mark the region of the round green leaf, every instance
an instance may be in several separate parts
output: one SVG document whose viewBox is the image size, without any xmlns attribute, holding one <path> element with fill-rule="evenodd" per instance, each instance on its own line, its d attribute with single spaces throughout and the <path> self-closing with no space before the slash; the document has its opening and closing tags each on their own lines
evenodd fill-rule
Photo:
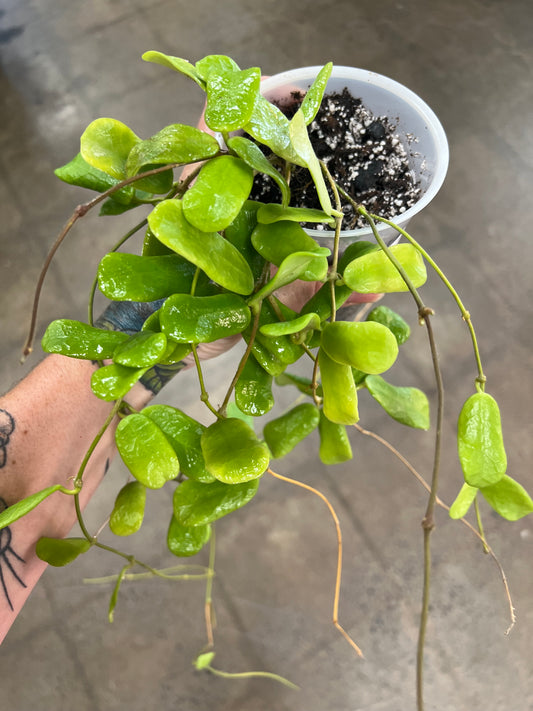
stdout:
<svg viewBox="0 0 533 711">
<path fill-rule="evenodd" d="M 396 339 L 390 330 L 381 324 L 374 322 L 349 322 L 335 321 L 324 326 L 322 333 L 321 343 L 322 347 L 332 359 L 342 364 L 351 366 L 368 374 L 379 374 L 389 369 L 396 360 L 398 353 L 398 345 Z"/>
<path fill-rule="evenodd" d="M 350 442 L 344 425 L 331 422 L 325 415 L 323 411 L 320 411 L 319 430 L 320 439 L 319 456 L 322 462 L 327 465 L 331 465 L 341 463 L 352 459 L 353 456 Z"/>
<path fill-rule="evenodd" d="M 245 422 L 236 418 L 219 419 L 203 433 L 201 439 L 201 445 L 208 471 L 218 480 L 227 484 L 236 484 L 249 481 L 261 477 L 268 467 L 270 458 L 268 448 L 265 444 L 259 441 L 254 432 Z"/>
<path fill-rule="evenodd" d="M 259 68 L 251 68 L 246 70 L 232 71 L 210 71 L 207 77 L 207 104 L 205 112 L 205 121 L 210 130 L 228 132 L 242 128 L 250 119 L 259 90 L 261 73 Z"/>
<path fill-rule="evenodd" d="M 88 551 L 92 544 L 86 538 L 72 538 L 58 539 L 45 537 L 41 537 L 37 542 L 35 549 L 37 555 L 40 559 L 53 566 L 58 567 L 64 566 L 76 559 L 79 555 Z"/>
<path fill-rule="evenodd" d="M 149 367 L 135 368 L 113 363 L 102 367 L 95 371 L 91 377 L 91 388 L 94 394 L 99 398 L 106 401 L 111 401 L 116 400 L 126 395 L 133 386 L 144 374 Z"/>
<path fill-rule="evenodd" d="M 163 332 L 170 338 L 178 342 L 189 343 L 206 343 L 240 333 L 248 326 L 251 316 L 249 307 L 241 297 L 235 294 L 220 294 L 212 296 L 192 296 L 188 294 L 174 294 L 166 300 L 160 311 L 160 321 Z"/>
<path fill-rule="evenodd" d="M 168 530 L 167 537 L 167 545 L 170 552 L 179 557 L 188 557 L 197 554 L 209 540 L 211 536 L 211 527 L 209 524 L 196 526 L 185 526 L 178 522 L 174 516 L 172 516 Z"/>
<path fill-rule="evenodd" d="M 116 498 L 113 510 L 110 517 L 109 525 L 110 529 L 115 535 L 122 536 L 127 536 L 137 532 L 140 528 L 143 522 L 146 500 L 146 487 L 138 481 L 128 483 L 121 489 Z"/>
<path fill-rule="evenodd" d="M 517 520 L 533 512 L 533 501 L 525 489 L 517 482 L 506 474 L 497 483 L 480 489 L 482 494 L 489 504 L 499 515 L 508 520 L 513 521 Z"/>
<path fill-rule="evenodd" d="M 101 193 L 116 185 L 119 181 L 100 170 L 94 168 L 85 161 L 79 152 L 70 162 L 59 168 L 54 171 L 55 175 L 63 181 L 69 184 L 97 191 Z M 134 188 L 131 186 L 127 186 L 113 193 L 113 200 L 121 204 L 127 205 L 131 202 L 134 195 Z"/>
<path fill-rule="evenodd" d="M 408 287 L 399 272 L 382 250 L 367 253 L 350 262 L 344 270 L 343 277 L 345 284 L 355 291 L 362 293 L 387 293 L 408 291 Z M 427 278 L 425 263 L 419 252 L 411 244 L 399 244 L 389 248 L 403 268 L 415 288 L 422 286 Z"/>
<path fill-rule="evenodd" d="M 126 177 L 126 162 L 132 148 L 142 140 L 127 126 L 118 120 L 107 118 L 101 118 L 92 122 L 85 130 L 80 139 L 80 153 L 84 160 L 93 167 L 104 172 L 120 181 Z"/>
<path fill-rule="evenodd" d="M 192 79 L 203 89 L 205 89 L 205 83 L 201 76 L 195 67 L 187 60 L 152 50 L 145 52 L 142 56 L 142 60 L 162 65 L 179 72 Z"/>
<path fill-rule="evenodd" d="M 202 526 L 212 522 L 246 505 L 256 494 L 260 480 L 257 479 L 238 484 L 228 484 L 218 481 L 211 483 L 202 483 L 191 480 L 184 481 L 176 488 L 173 499 L 173 505 L 174 515 L 181 524 L 187 526 Z"/>
<path fill-rule="evenodd" d="M 407 341 L 410 335 L 410 328 L 407 322 L 398 314 L 386 306 L 380 305 L 372 310 L 368 315 L 366 319 L 368 321 L 374 321 L 380 323 L 390 329 L 395 336 L 399 346 Z"/>
<path fill-rule="evenodd" d="M 248 199 L 253 183 L 253 171 L 245 162 L 232 156 L 223 156 L 209 160 L 202 168 L 196 180 L 186 193 L 183 199 L 183 209 L 186 219 L 193 225 L 203 232 L 216 232 L 229 226 L 238 215 L 244 203 Z"/>
<path fill-rule="evenodd" d="M 320 257 L 327 258 L 331 253 L 329 249 L 320 247 L 297 223 L 284 221 L 268 224 L 258 224 L 252 233 L 251 240 L 255 249 L 263 258 L 279 267 L 285 259 L 295 252 L 312 253 Z M 316 280 L 316 268 L 318 264 L 322 270 L 326 259 L 312 263 L 309 271 L 304 271 L 299 278 L 308 281 Z"/>
<path fill-rule="evenodd" d="M 333 423 L 348 425 L 354 424 L 359 420 L 357 391 L 350 366 L 341 364 L 331 359 L 321 347 L 318 356 L 323 397 L 323 413 Z"/>
<path fill-rule="evenodd" d="M 161 242 L 205 272 L 209 278 L 230 291 L 245 295 L 250 294 L 254 287 L 254 279 L 248 263 L 236 248 L 216 232 L 212 233 L 203 232 L 188 222 L 184 215 L 181 200 L 165 200 L 158 204 L 149 215 L 148 219 L 151 230 Z"/>
<path fill-rule="evenodd" d="M 494 398 L 485 392 L 478 392 L 468 398 L 459 415 L 457 432 L 458 452 L 465 479 L 470 486 L 479 488 L 490 486 L 497 483 L 506 473 L 507 461 L 503 440 L 499 408 Z"/>
<path fill-rule="evenodd" d="M 42 347 L 45 352 L 59 354 L 76 358 L 91 360 L 101 360 L 111 358 L 114 351 L 120 344 L 128 340 L 129 336 L 122 332 L 97 328 L 78 321 L 66 319 L 60 319 L 52 322 L 48 327 L 42 339 Z"/>
<path fill-rule="evenodd" d="M 143 414 L 150 418 L 162 431 L 173 447 L 178 457 L 181 470 L 187 477 L 202 482 L 213 482 L 215 477 L 206 470 L 200 442 L 201 436 L 206 429 L 204 425 L 198 422 L 180 410 L 168 405 L 153 405 L 143 409 Z"/>
<path fill-rule="evenodd" d="M 266 442 L 274 458 L 281 458 L 285 456 L 291 451 L 317 427 L 319 422 L 319 412 L 317 407 L 310 403 L 303 403 L 293 408 L 283 415 L 267 423 L 264 428 L 263 433 Z"/>
<path fill-rule="evenodd" d="M 195 67 L 200 76 L 206 81 L 211 73 L 220 74 L 241 70 L 240 68 L 234 60 L 225 55 L 209 55 L 196 62 Z"/>
<path fill-rule="evenodd" d="M 118 450 L 125 464 L 136 479 L 150 489 L 159 489 L 169 480 L 175 479 L 179 475 L 180 467 L 178 459 L 173 448 L 162 431 L 153 421 L 143 414 L 137 413 L 128 416 L 121 420 L 117 428 L 115 437 Z"/>
<path fill-rule="evenodd" d="M 430 428 L 430 415 L 428 399 L 424 392 L 414 387 L 401 387 L 393 386 L 378 375 L 367 375 L 364 381 L 367 388 L 372 396 L 392 418 L 401 423 L 410 427 L 426 430 Z"/>
<path fill-rule="evenodd" d="M 128 340 L 118 346 L 113 353 L 113 361 L 124 366 L 140 368 L 149 367 L 156 364 L 164 355 L 167 349 L 167 340 L 164 333 L 152 333 L 146 331 L 135 334 Z"/>
<path fill-rule="evenodd" d="M 274 398 L 272 392 L 272 375 L 266 372 L 257 361 L 253 355 L 250 355 L 236 384 L 235 389 L 235 401 L 240 411 L 246 415 L 255 416 L 261 416 L 270 411 L 274 404 Z"/>
</svg>

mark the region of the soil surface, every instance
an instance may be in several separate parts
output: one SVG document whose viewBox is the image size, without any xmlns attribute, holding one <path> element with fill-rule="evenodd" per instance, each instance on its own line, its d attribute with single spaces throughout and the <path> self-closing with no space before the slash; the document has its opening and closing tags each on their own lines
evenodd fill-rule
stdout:
<svg viewBox="0 0 533 711">
<path fill-rule="evenodd" d="M 334 178 L 355 201 L 364 205 L 369 211 L 389 219 L 404 212 L 420 198 L 420 189 L 409 169 L 407 150 L 395 132 L 395 127 L 391 118 L 375 116 L 365 108 L 360 99 L 353 97 L 346 88 L 341 93 L 327 94 L 315 119 L 308 127 L 309 136 L 318 158 L 325 162 Z M 291 174 L 291 205 L 320 208 L 317 193 L 307 169 L 295 166 Z M 257 175 L 251 197 L 264 202 L 280 202 L 280 193 L 276 185 L 264 175 Z M 356 214 L 350 205 L 344 205 L 343 210 L 345 215 L 343 230 L 364 226 L 364 219 Z M 301 93 L 295 92 L 291 104 L 279 107 L 289 118 L 295 113 L 303 98 Z M 330 229 L 326 226 L 312 225 L 316 229 Z"/>
</svg>

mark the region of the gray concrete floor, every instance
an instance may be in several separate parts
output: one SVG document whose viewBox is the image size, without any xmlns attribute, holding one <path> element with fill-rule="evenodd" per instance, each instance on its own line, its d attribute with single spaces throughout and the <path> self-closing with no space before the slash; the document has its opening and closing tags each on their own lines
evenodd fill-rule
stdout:
<svg viewBox="0 0 533 711">
<path fill-rule="evenodd" d="M 533 342 L 531 325 L 533 189 L 532 53 L 533 13 L 530 0 L 350 1 L 197 0 L 193 3 L 165 0 L 3 0 L 0 21 L 0 254 L 2 317 L 0 388 L 7 389 L 39 359 L 21 368 L 17 363 L 27 324 L 33 286 L 44 255 L 81 194 L 55 180 L 51 170 L 76 154 L 80 132 L 96 116 L 111 116 L 125 121 L 146 138 L 170 122 L 194 122 L 203 100 L 193 84 L 139 61 L 142 51 L 156 49 L 195 60 L 209 53 L 229 53 L 243 66 L 260 65 L 266 73 L 328 61 L 367 68 L 392 77 L 419 93 L 440 116 L 450 140 L 451 160 L 447 181 L 436 200 L 410 226 L 458 286 L 478 329 L 490 390 L 501 403 L 511 473 L 533 490 L 531 429 Z M 124 586 L 113 626 L 105 618 L 110 588 L 83 585 L 82 578 L 115 572 L 116 561 L 92 553 L 67 569 L 47 571 L 0 650 L 2 708 L 18 711 L 215 710 L 220 711 L 396 711 L 414 708 L 414 664 L 421 581 L 421 528 L 426 495 L 406 470 L 379 445 L 353 433 L 354 462 L 326 470 L 308 445 L 300 446 L 278 469 L 324 490 L 340 514 L 345 541 L 345 565 L 340 614 L 343 623 L 364 650 L 366 660 L 358 660 L 329 622 L 336 550 L 334 528 L 322 503 L 303 491 L 266 478 L 254 503 L 218 525 L 216 662 L 225 670 L 267 669 L 284 674 L 303 688 L 298 694 L 266 680 L 227 681 L 194 672 L 190 661 L 204 644 L 201 584 L 151 581 Z M 434 583 L 427 652 L 427 708 L 442 711 L 526 711 L 533 708 L 532 520 L 509 524 L 486 512 L 486 533 L 506 568 L 519 621 L 508 638 L 506 602 L 498 571 L 466 529 L 439 513 L 434 542 Z M 40 334 L 52 318 L 84 317 L 86 297 L 98 259 L 137 218 L 100 218 L 90 215 L 63 247 L 45 285 L 40 315 Z M 474 370 L 466 329 L 445 290 L 431 277 L 424 296 L 436 312 L 435 324 L 447 390 L 442 498 L 450 502 L 462 479 L 452 438 L 459 406 L 470 391 Z M 432 434 L 407 432 L 366 401 L 361 423 L 397 444 L 422 472 L 430 471 Z M 154 565 L 172 565 L 172 556 L 163 549 L 169 500 L 150 497 L 148 520 L 135 550 Z M 424 333 L 417 329 L 390 377 L 434 392 Z M 193 374 L 182 374 L 165 390 L 165 401 L 200 412 Z M 118 460 L 87 513 L 91 529 L 101 522 L 106 498 L 114 495 L 125 475 Z M 205 368 L 212 392 L 236 358 L 233 353 Z M 406 295 L 386 300 L 415 323 L 415 311 Z M 278 392 L 277 412 L 287 404 L 287 394 Z"/>
</svg>

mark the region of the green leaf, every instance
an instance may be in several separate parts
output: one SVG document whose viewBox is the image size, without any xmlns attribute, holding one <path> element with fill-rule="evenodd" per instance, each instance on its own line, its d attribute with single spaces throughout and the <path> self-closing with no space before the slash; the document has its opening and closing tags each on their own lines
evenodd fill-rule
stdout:
<svg viewBox="0 0 533 711">
<path fill-rule="evenodd" d="M 70 162 L 61 167 L 57 168 L 54 172 L 57 177 L 66 183 L 93 190 L 101 193 L 106 191 L 116 185 L 119 181 L 113 178 L 106 173 L 91 166 L 83 159 L 79 152 Z M 128 205 L 131 201 L 134 194 L 134 190 L 133 186 L 127 186 L 113 193 L 113 200 L 124 205 Z"/>
<path fill-rule="evenodd" d="M 288 205 L 290 201 L 290 189 L 286 181 L 281 174 L 269 161 L 255 143 L 241 136 L 233 137 L 228 140 L 228 147 L 232 150 L 254 170 L 265 174 L 272 178 L 278 186 L 281 192 L 283 205 Z"/>
<path fill-rule="evenodd" d="M 129 340 L 122 343 L 116 348 L 113 354 L 113 361 L 121 365 L 136 368 L 150 367 L 160 361 L 167 349 L 167 339 L 164 333 L 151 333 L 148 331 L 134 334 Z"/>
<path fill-rule="evenodd" d="M 194 226 L 204 232 L 216 232 L 229 226 L 238 215 L 244 203 L 248 199 L 253 183 L 253 171 L 245 162 L 232 156 L 220 156 L 209 161 L 202 168 L 196 180 L 186 193 L 183 199 L 183 209 L 186 219 Z"/>
<path fill-rule="evenodd" d="M 407 285 L 396 268 L 384 252 L 380 250 L 364 254 L 347 265 L 343 274 L 343 279 L 347 286 L 360 293 L 388 293 L 409 291 Z M 427 278 L 427 274 L 425 264 L 421 255 L 411 244 L 398 244 L 389 248 L 405 271 L 415 288 L 422 286 Z"/>
<path fill-rule="evenodd" d="M 91 389 L 97 397 L 105 401 L 114 401 L 126 395 L 133 386 L 144 374 L 149 367 L 135 368 L 113 363 L 102 367 L 95 371 L 91 377 Z"/>
<path fill-rule="evenodd" d="M 352 459 L 353 455 L 345 425 L 339 424 L 332 422 L 320 410 L 319 431 L 320 439 L 319 456 L 322 462 L 327 465 L 331 465 L 341 463 Z"/>
<path fill-rule="evenodd" d="M 310 252 L 295 252 L 284 259 L 273 278 L 249 300 L 250 306 L 257 304 L 271 294 L 282 287 L 308 274 L 312 270 L 314 270 L 314 280 L 320 281 L 326 278 L 327 274 L 328 266 L 327 258 Z"/>
<path fill-rule="evenodd" d="M 160 428 L 178 456 L 181 471 L 189 478 L 202 482 L 213 482 L 215 477 L 206 470 L 205 462 L 200 443 L 202 434 L 207 429 L 204 425 L 198 422 L 180 410 L 168 405 L 153 405 L 143 409 L 142 413 L 148 417 Z"/>
<path fill-rule="evenodd" d="M 235 401 L 230 401 L 227 406 L 226 411 L 228 417 L 237 418 L 243 420 L 247 425 L 253 429 L 254 423 L 253 416 L 245 414 L 237 405 Z"/>
<path fill-rule="evenodd" d="M 337 424 L 350 425 L 354 424 L 359 420 L 357 391 L 355 386 L 351 368 L 347 365 L 343 365 L 331 359 L 321 347 L 318 354 L 323 396 L 323 413 L 332 422 Z"/>
<path fill-rule="evenodd" d="M 424 392 L 414 387 L 401 387 L 393 386 L 378 375 L 368 375 L 365 379 L 365 385 L 372 396 L 392 418 L 401 423 L 410 427 L 426 430 L 430 428 L 430 412 L 428 399 Z"/>
<path fill-rule="evenodd" d="M 126 484 L 119 492 L 116 498 L 113 510 L 110 517 L 109 525 L 110 529 L 115 535 L 126 536 L 133 534 L 139 530 L 143 522 L 146 500 L 146 487 L 138 481 L 134 481 Z"/>
<path fill-rule="evenodd" d="M 282 221 L 322 223 L 326 223 L 333 227 L 335 220 L 321 210 L 308 208 L 304 208 L 284 207 L 276 203 L 270 203 L 262 206 L 259 210 L 257 216 L 258 222 L 262 224 L 269 224 Z"/>
<path fill-rule="evenodd" d="M 65 566 L 90 549 L 91 544 L 87 539 L 78 537 L 59 539 L 45 537 L 41 537 L 37 542 L 35 548 L 36 555 L 42 560 L 51 565 L 57 567 Z"/>
<path fill-rule="evenodd" d="M 196 70 L 203 80 L 207 80 L 211 73 L 220 74 L 237 71 L 241 69 L 234 60 L 225 55 L 209 55 L 196 62 L 195 66 Z"/>
<path fill-rule="evenodd" d="M 113 252 L 104 256 L 99 266 L 98 271 L 99 288 L 107 298 L 118 301 L 140 301 L 145 302 L 154 301 L 171 295 L 175 293 L 186 293 L 190 291 L 196 267 L 184 258 L 174 254 L 169 254 L 158 256 L 143 256 L 118 252 Z"/>
<path fill-rule="evenodd" d="M 128 204 L 124 204 L 113 199 L 113 195 L 102 202 L 99 212 L 99 216 L 115 216 L 123 214 L 144 204 L 133 196 Z"/>
<path fill-rule="evenodd" d="M 263 96 L 259 95 L 256 99 L 249 122 L 242 128 L 256 140 L 268 146 L 278 156 L 291 163 L 305 167 L 305 163 L 298 155 L 292 146 L 289 133 L 289 121 L 280 109 L 266 100 Z"/>
<path fill-rule="evenodd" d="M 118 574 L 116 583 L 113 590 L 111 595 L 110 600 L 108 611 L 108 619 L 111 624 L 114 620 L 114 613 L 118 599 L 118 596 L 121 584 L 125 576 L 127 571 L 131 567 L 131 563 L 126 563 Z"/>
<path fill-rule="evenodd" d="M 179 557 L 189 557 L 197 554 L 210 539 L 212 530 L 210 524 L 199 526 L 185 526 L 178 522 L 174 516 L 172 516 L 168 530 L 167 537 L 167 545 L 170 552 Z"/>
<path fill-rule="evenodd" d="M 205 111 L 205 121 L 210 130 L 228 132 L 242 128 L 250 120 L 256 99 L 259 93 L 261 73 L 259 68 L 251 68 L 246 70 L 217 72 L 212 70 L 207 77 L 207 103 Z"/>
<path fill-rule="evenodd" d="M 309 313 L 292 320 L 269 324 L 266 324 L 260 327 L 260 332 L 265 335 L 273 337 L 298 333 L 321 328 L 321 321 L 317 314 Z"/>
<path fill-rule="evenodd" d="M 256 213 L 262 203 L 251 200 L 247 200 L 239 213 L 232 223 L 225 229 L 224 234 L 226 240 L 236 247 L 250 266 L 254 279 L 258 281 L 263 271 L 265 261 L 261 256 L 254 248 L 251 241 L 251 236 L 253 231 L 257 225 Z"/>
<path fill-rule="evenodd" d="M 205 90 L 205 82 L 196 68 L 191 63 L 184 59 L 169 55 L 164 54 L 158 51 L 147 51 L 142 55 L 142 59 L 145 61 L 162 65 L 177 71 L 194 80 L 201 88 Z"/>
<path fill-rule="evenodd" d="M 321 337 L 322 348 L 327 352 L 328 356 L 337 362 L 350 366 L 369 374 L 379 374 L 389 369 L 394 363 L 398 354 L 398 345 L 395 337 L 388 328 L 379 323 L 373 322 L 348 322 L 336 321 L 324 325 Z"/>
<path fill-rule="evenodd" d="M 308 169 L 314 182 L 322 209 L 329 215 L 338 214 L 333 208 L 331 202 L 320 164 L 318 159 L 315 153 L 308 135 L 305 118 L 301 108 L 297 110 L 290 123 L 289 130 L 291 144 L 297 154 Z"/>
<path fill-rule="evenodd" d="M 366 319 L 368 321 L 374 321 L 380 323 L 390 329 L 394 334 L 399 345 L 401 345 L 407 341 L 410 335 L 410 328 L 407 322 L 398 314 L 386 306 L 381 305 L 373 309 L 368 315 Z"/>
<path fill-rule="evenodd" d="M 533 512 L 533 501 L 525 489 L 517 482 L 506 474 L 497 483 L 480 489 L 482 494 L 489 504 L 499 515 L 508 520 L 513 521 L 517 520 Z"/>
<path fill-rule="evenodd" d="M 302 393 L 312 398 L 313 396 L 312 380 L 306 377 L 287 373 L 282 373 L 276 377 L 276 384 L 280 386 L 292 385 L 298 389 Z M 317 395 L 322 398 L 322 389 L 320 385 L 317 386 Z"/>
<path fill-rule="evenodd" d="M 240 333 L 250 324 L 250 310 L 243 298 L 235 294 L 220 294 L 212 296 L 192 296 L 188 294 L 174 294 L 166 300 L 160 311 L 160 321 L 163 332 L 170 338 L 178 342 L 191 343 L 208 343 L 222 338 Z"/>
<path fill-rule="evenodd" d="M 500 414 L 496 400 L 486 392 L 478 392 L 468 398 L 463 406 L 458 419 L 457 434 L 458 453 L 466 482 L 471 486 L 480 488 L 494 485 L 505 475 L 507 467 L 507 459 L 504 446 Z"/>
<path fill-rule="evenodd" d="M 254 287 L 254 279 L 248 263 L 236 248 L 216 232 L 212 233 L 202 232 L 189 223 L 184 215 L 181 200 L 165 200 L 158 204 L 148 217 L 150 228 L 161 242 L 204 271 L 208 277 L 230 291 L 246 295 L 251 293 Z"/>
<path fill-rule="evenodd" d="M 476 487 L 472 487 L 465 483 L 464 483 L 460 491 L 449 510 L 449 516 L 453 519 L 459 519 L 465 516 L 476 497 L 478 490 Z"/>
<path fill-rule="evenodd" d="M 264 438 L 274 458 L 282 458 L 290 452 L 319 425 L 319 412 L 317 407 L 310 403 L 303 403 L 291 409 L 286 413 L 266 424 L 263 431 Z"/>
<path fill-rule="evenodd" d="M 119 422 L 115 437 L 118 450 L 125 464 L 136 479 L 150 489 L 159 489 L 168 481 L 174 479 L 178 476 L 180 469 L 178 458 L 173 448 L 160 428 L 152 420 L 142 413 L 136 413 L 126 417 Z"/>
<path fill-rule="evenodd" d="M 37 506 L 49 496 L 63 488 L 61 485 L 52 485 L 19 501 L 0 512 L 0 530 L 10 525 L 17 520 L 23 517 Z"/>
<path fill-rule="evenodd" d="M 238 408 L 242 413 L 255 417 L 264 415 L 271 410 L 274 404 L 274 398 L 272 392 L 272 376 L 262 368 L 253 355 L 249 356 L 235 386 L 235 401 Z"/>
<path fill-rule="evenodd" d="M 126 173 L 129 178 L 156 166 L 177 163 L 189 163 L 210 158 L 218 154 L 220 150 L 220 146 L 215 138 L 209 134 L 196 128 L 180 124 L 174 124 L 167 126 L 150 138 L 137 143 L 129 153 L 126 164 Z"/>
<path fill-rule="evenodd" d="M 263 475 L 268 467 L 270 458 L 268 449 L 265 444 L 259 441 L 252 428 L 240 419 L 236 418 L 228 418 L 218 420 L 207 428 L 201 438 L 201 445 L 207 469 L 217 480 L 227 484 L 238 484 L 258 478 Z"/>
<path fill-rule="evenodd" d="M 126 162 L 131 149 L 142 140 L 127 126 L 118 120 L 107 118 L 100 118 L 92 122 L 85 130 L 80 139 L 80 153 L 84 160 L 93 167 L 104 172 L 120 181 L 126 177 Z"/>
<path fill-rule="evenodd" d="M 215 655 L 215 652 L 206 652 L 208 653 L 203 653 L 198 656 L 193 662 L 194 666 L 197 670 L 202 670 L 209 667 Z"/>
<path fill-rule="evenodd" d="M 122 332 L 100 329 L 78 321 L 66 319 L 60 319 L 52 322 L 48 327 L 42 339 L 42 349 L 48 353 L 55 353 L 76 358 L 91 360 L 110 359 L 114 351 L 120 344 L 128 340 L 129 336 Z"/>
<path fill-rule="evenodd" d="M 330 61 L 319 72 L 313 83 L 307 92 L 300 107 L 307 125 L 308 125 L 314 120 L 322 102 L 325 89 L 332 72 L 333 65 Z"/>
<path fill-rule="evenodd" d="M 256 346 L 260 346 L 270 353 L 286 365 L 296 362 L 304 353 L 303 348 L 290 337 L 283 335 L 279 336 L 265 335 L 261 333 L 261 327 L 266 324 L 271 323 L 279 323 L 279 317 L 270 302 L 265 300 L 262 304 L 258 322 L 259 330 L 256 334 L 255 340 L 252 347 L 252 353 L 257 357 Z M 248 343 L 252 332 L 251 326 L 242 333 Z M 260 364 L 272 375 L 276 375 L 278 373 L 271 373 L 269 369 L 257 358 Z"/>
<path fill-rule="evenodd" d="M 218 481 L 211 483 L 201 483 L 191 480 L 184 481 L 175 490 L 173 501 L 174 516 L 182 525 L 191 526 L 206 525 L 246 505 L 256 494 L 259 484 L 259 478 L 254 480 L 238 484 L 228 484 Z"/>
</svg>

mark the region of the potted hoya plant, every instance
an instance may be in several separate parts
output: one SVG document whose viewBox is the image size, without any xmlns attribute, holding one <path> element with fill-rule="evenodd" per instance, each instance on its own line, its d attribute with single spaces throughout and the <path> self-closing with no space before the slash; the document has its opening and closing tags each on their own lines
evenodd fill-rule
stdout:
<svg viewBox="0 0 533 711">
<path fill-rule="evenodd" d="M 374 304 L 377 295 L 411 292 L 419 322 L 426 327 L 437 387 L 435 459 L 424 520 L 425 570 L 417 669 L 417 708 L 423 708 L 422 665 L 429 596 L 430 540 L 438 491 L 442 389 L 432 318 L 420 292 L 430 266 L 444 282 L 466 323 L 473 348 L 475 371 L 458 418 L 457 445 L 465 482 L 448 512 L 459 520 L 474 506 L 480 529 L 464 521 L 494 555 L 484 537 L 478 504 L 481 497 L 502 517 L 513 521 L 533 511 L 533 501 L 520 484 L 508 476 L 498 405 L 487 390 L 473 323 L 455 288 L 427 252 L 405 229 L 410 218 L 431 201 L 445 177 L 448 155 L 444 132 L 433 112 L 410 91 L 383 76 L 329 65 L 280 74 L 261 83 L 260 68 L 241 70 L 231 58 L 214 54 L 194 63 L 151 50 L 142 58 L 184 74 L 206 92 L 205 122 L 209 131 L 181 124 L 168 125 L 150 138 L 141 139 L 127 125 L 110 118 L 95 119 L 82 134 L 79 155 L 55 172 L 63 181 L 96 191 L 96 198 L 78 207 L 57 240 L 46 266 L 75 221 L 98 204 L 101 215 L 116 215 L 148 205 L 150 213 L 100 260 L 95 285 L 111 303 L 110 310 L 130 304 L 137 309 L 138 328 L 118 331 L 111 317 L 94 318 L 91 301 L 88 322 L 60 319 L 49 324 L 41 344 L 46 352 L 100 362 L 90 383 L 96 397 L 116 404 L 94 444 L 117 419 L 116 446 L 132 477 L 110 504 L 109 528 L 117 538 L 116 547 L 104 545 L 85 526 L 79 500 L 88 453 L 70 487 L 59 484 L 37 492 L 0 513 L 0 527 L 6 527 L 54 494 L 72 496 L 83 536 L 64 539 L 40 538 L 36 552 L 44 561 L 60 567 L 97 546 L 117 556 L 118 567 L 108 612 L 112 620 L 122 580 L 136 578 L 135 565 L 152 575 L 173 576 L 172 571 L 158 571 L 123 550 L 122 538 L 141 529 L 147 490 L 173 489 L 173 508 L 165 544 L 178 558 L 189 558 L 213 543 L 215 521 L 243 507 L 254 498 L 263 476 L 275 476 L 319 495 L 329 508 L 338 532 L 338 561 L 332 621 L 358 655 L 362 652 L 338 620 L 338 608 L 342 551 L 338 516 L 324 494 L 273 469 L 271 459 L 281 459 L 316 429 L 320 435 L 317 456 L 327 465 L 352 459 L 348 428 L 359 426 L 358 392 L 364 389 L 403 427 L 430 429 L 430 404 L 421 389 L 392 385 L 384 375 L 398 357 L 411 327 L 388 306 Z M 199 424 L 179 403 L 150 405 L 138 412 L 128 402 L 128 392 L 138 380 L 162 382 L 182 367 L 186 358 L 197 370 L 201 400 L 209 411 L 210 425 Z M 227 337 L 243 338 L 246 345 L 219 403 L 205 389 L 200 355 L 203 346 Z M 228 676 L 214 665 L 211 607 L 214 549 L 207 567 L 191 565 L 191 572 L 206 579 L 206 645 L 195 658 L 195 667 Z M 293 387 L 299 402 L 279 416 L 262 423 L 274 404 L 273 387 Z M 296 309 L 283 297 L 285 287 L 308 285 L 306 301 Z M 119 250 L 131 235 L 144 231 L 142 255 Z M 354 300 L 369 302 L 350 321 L 342 318 L 342 306 Z M 186 177 L 175 178 L 174 170 L 188 165 Z M 30 353 L 36 319 L 25 350 Z M 258 672 L 289 684 L 272 672 Z"/>
</svg>

